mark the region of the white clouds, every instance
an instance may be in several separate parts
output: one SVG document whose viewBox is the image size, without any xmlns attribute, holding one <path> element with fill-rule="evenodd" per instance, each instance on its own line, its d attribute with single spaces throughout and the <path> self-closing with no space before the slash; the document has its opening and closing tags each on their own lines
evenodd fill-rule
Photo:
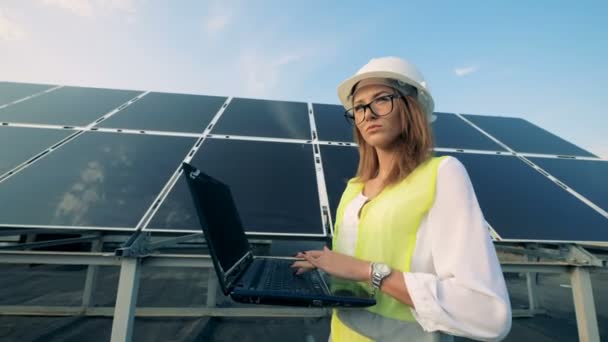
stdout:
<svg viewBox="0 0 608 342">
<path fill-rule="evenodd" d="M 45 5 L 54 6 L 71 12 L 79 16 L 88 17 L 92 16 L 93 10 L 91 1 L 87 0 L 41 0 Z"/>
<path fill-rule="evenodd" d="M 100 11 L 117 11 L 131 14 L 135 13 L 139 2 L 139 0 L 41 0 L 42 3 L 48 6 L 52 6 L 66 10 L 76 15 L 83 17 L 92 17 Z"/>
<path fill-rule="evenodd" d="M 465 67 L 457 68 L 454 69 L 454 72 L 457 76 L 462 77 L 471 74 L 479 70 L 478 66 L 476 66 L 472 65 L 474 66 L 469 66 Z"/>
<path fill-rule="evenodd" d="M 206 32 L 209 34 L 215 34 L 221 31 L 231 22 L 232 16 L 229 14 L 217 14 L 219 15 L 212 16 L 205 19 L 204 23 Z"/>
<path fill-rule="evenodd" d="M 20 25 L 6 16 L 0 11 L 0 41 L 15 41 L 23 39 L 26 35 L 24 30 L 22 29 Z"/>
<path fill-rule="evenodd" d="M 314 63 L 317 49 L 309 47 L 297 50 L 293 49 L 280 49 L 272 50 L 252 49 L 241 51 L 237 64 L 238 73 L 237 78 L 240 79 L 240 88 L 247 96 L 256 97 L 270 97 L 275 96 L 280 87 L 289 84 L 286 74 L 296 69 L 302 71 Z"/>
<path fill-rule="evenodd" d="M 211 2 L 207 7 L 207 12 L 203 20 L 203 27 L 205 32 L 209 35 L 216 35 L 225 30 L 235 19 L 236 6 L 227 6 L 226 3 L 218 2 Z"/>
</svg>

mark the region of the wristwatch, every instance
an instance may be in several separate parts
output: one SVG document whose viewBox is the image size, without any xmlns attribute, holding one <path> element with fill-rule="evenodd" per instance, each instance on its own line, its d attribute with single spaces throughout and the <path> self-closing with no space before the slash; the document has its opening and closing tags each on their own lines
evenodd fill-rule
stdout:
<svg viewBox="0 0 608 342">
<path fill-rule="evenodd" d="M 371 264 L 371 283 L 374 291 L 380 289 L 383 280 L 390 275 L 392 271 L 390 267 L 386 264 L 382 263 L 375 263 L 375 262 Z"/>
</svg>

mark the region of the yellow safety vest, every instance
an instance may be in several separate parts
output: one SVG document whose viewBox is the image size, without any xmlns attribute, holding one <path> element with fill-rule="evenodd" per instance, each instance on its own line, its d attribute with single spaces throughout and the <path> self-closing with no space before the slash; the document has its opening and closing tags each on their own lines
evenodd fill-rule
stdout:
<svg viewBox="0 0 608 342">
<path fill-rule="evenodd" d="M 362 208 L 358 226 L 356 247 L 354 256 L 360 259 L 388 264 L 394 272 L 409 272 L 419 226 L 423 218 L 430 209 L 434 200 L 438 165 L 443 157 L 428 159 L 403 180 L 395 185 L 387 187 Z M 409 306 L 378 290 L 376 296 L 377 304 L 367 309 L 371 312 L 394 321 L 411 322 L 415 321 Z M 338 206 L 333 241 L 334 248 L 338 247 L 337 240 L 345 208 L 362 190 L 365 185 L 354 178 L 349 181 Z M 356 342 L 369 340 L 340 321 L 336 310 L 332 316 L 332 342 Z"/>
</svg>

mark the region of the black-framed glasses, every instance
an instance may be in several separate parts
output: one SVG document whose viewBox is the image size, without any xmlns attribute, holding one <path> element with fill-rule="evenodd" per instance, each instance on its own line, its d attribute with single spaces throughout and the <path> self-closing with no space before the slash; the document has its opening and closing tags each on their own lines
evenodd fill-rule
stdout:
<svg viewBox="0 0 608 342">
<path fill-rule="evenodd" d="M 345 111 L 344 115 L 349 123 L 354 123 L 358 125 L 362 123 L 365 119 L 365 114 L 367 109 L 376 116 L 385 116 L 389 114 L 393 111 L 394 99 L 399 99 L 405 97 L 400 94 L 391 94 L 389 95 L 383 95 L 376 98 L 367 104 L 359 104 Z"/>
</svg>

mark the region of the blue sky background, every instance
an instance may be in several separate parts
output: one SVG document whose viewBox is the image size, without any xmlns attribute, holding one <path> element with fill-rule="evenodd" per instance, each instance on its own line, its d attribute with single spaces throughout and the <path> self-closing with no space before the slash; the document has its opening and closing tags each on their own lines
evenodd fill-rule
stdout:
<svg viewBox="0 0 608 342">
<path fill-rule="evenodd" d="M 608 158 L 608 25 L 608 1 L 392 1 L 189 1 L 131 0 L 1 0 L 0 5 L 0 80 L 219 95 L 332 103 L 338 103 L 335 87 L 373 57 L 392 55 L 403 57 L 418 65 L 431 87 L 437 111 L 522 117 L 592 152 Z"/>
</svg>

